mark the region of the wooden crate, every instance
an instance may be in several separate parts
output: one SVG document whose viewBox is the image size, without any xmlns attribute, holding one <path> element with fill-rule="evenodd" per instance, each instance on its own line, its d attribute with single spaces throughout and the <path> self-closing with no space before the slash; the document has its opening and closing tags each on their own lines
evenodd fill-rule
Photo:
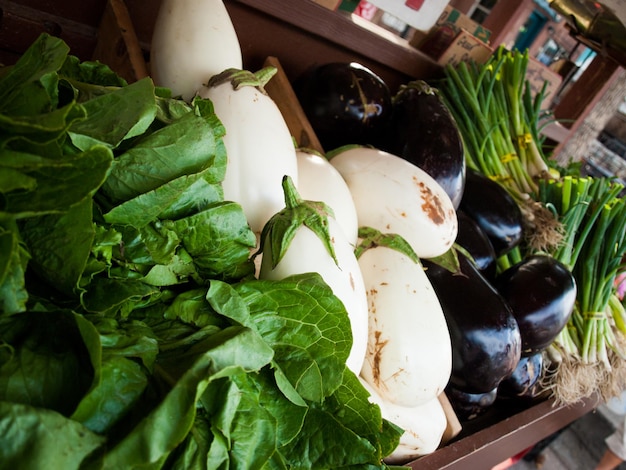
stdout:
<svg viewBox="0 0 626 470">
<path fill-rule="evenodd" d="M 330 10 L 309 0 L 225 0 L 242 45 L 245 67 L 255 70 L 268 63 L 280 66 L 278 89 L 273 95 L 289 94 L 289 88 L 280 88 L 313 64 L 333 61 L 358 60 L 381 76 L 393 89 L 411 79 L 417 78 L 428 79 L 441 76 L 442 70 L 439 64 L 404 41 L 391 41 L 363 23 L 354 20 L 351 16 Z M 22 3 L 3 1 L 0 34 L 0 61 L 12 64 L 42 31 L 62 37 L 70 45 L 72 53 L 85 60 L 94 58 L 104 62 L 130 81 L 147 76 L 148 70 L 150 37 L 160 2 L 137 0 L 66 0 L 58 2 L 32 0 Z M 407 464 L 412 468 L 423 470 L 490 468 L 525 449 L 594 409 L 599 403 L 598 397 L 591 397 L 571 406 L 556 406 L 549 400 L 525 407 L 498 407 L 451 437 L 451 441 L 435 452 Z M 295 108 L 284 112 L 295 116 L 294 133 L 315 145 L 314 136 Z M 286 97 L 283 102 L 293 106 L 292 98 Z"/>
</svg>

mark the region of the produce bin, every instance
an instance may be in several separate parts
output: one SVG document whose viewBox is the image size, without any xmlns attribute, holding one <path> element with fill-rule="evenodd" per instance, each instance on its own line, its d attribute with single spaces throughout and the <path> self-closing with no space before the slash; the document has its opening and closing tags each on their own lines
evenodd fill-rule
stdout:
<svg viewBox="0 0 626 470">
<path fill-rule="evenodd" d="M 241 42 L 245 68 L 255 70 L 261 67 L 269 57 L 277 57 L 288 79 L 294 79 L 312 65 L 334 61 L 358 61 L 380 75 L 393 90 L 414 77 L 428 79 L 441 76 L 443 71 L 437 63 L 402 39 L 345 12 L 329 10 L 310 0 L 225 0 Z M 73 53 L 83 59 L 98 58 L 130 81 L 146 75 L 151 34 L 160 1 L 68 0 L 53 2 L 32 0 L 19 2 L 3 1 L 0 34 L 0 60 L 6 63 L 14 61 L 41 32 L 46 31 L 59 36 L 69 44 Z M 497 405 L 485 415 L 467 424 L 459 435 L 435 452 L 407 464 L 414 469 L 451 469 L 490 468 L 517 454 L 587 413 L 593 411 L 600 401 L 596 396 L 570 406 L 557 406 L 550 399 L 526 405 Z"/>
</svg>

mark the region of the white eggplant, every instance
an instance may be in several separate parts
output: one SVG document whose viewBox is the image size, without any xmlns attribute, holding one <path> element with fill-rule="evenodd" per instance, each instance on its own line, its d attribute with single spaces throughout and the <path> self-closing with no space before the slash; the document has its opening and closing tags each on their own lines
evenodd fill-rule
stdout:
<svg viewBox="0 0 626 470">
<path fill-rule="evenodd" d="M 203 87 L 199 95 L 212 101 L 216 115 L 224 125 L 226 133 L 223 139 L 226 148 L 228 161 L 225 177 L 222 183 L 225 199 L 239 203 L 242 207 L 252 231 L 259 235 L 265 224 L 273 215 L 284 207 L 284 197 L 281 184 L 283 176 L 289 175 L 297 186 L 298 179 L 298 168 L 295 145 L 285 120 L 278 107 L 271 97 L 265 93 L 263 86 L 276 72 L 275 68 L 267 67 L 254 74 L 244 70 L 228 70 L 212 78 L 207 87 Z"/>
<path fill-rule="evenodd" d="M 297 149 L 298 167 L 298 191 L 303 199 L 324 202 L 333 209 L 335 219 L 341 226 L 347 238 L 353 246 L 356 246 L 358 235 L 358 228 L 356 208 L 350 190 L 345 181 L 335 167 L 331 165 L 327 158 L 310 150 Z"/>
<path fill-rule="evenodd" d="M 395 450 L 389 455 L 384 458 L 385 463 L 393 465 L 401 465 L 433 452 L 439 447 L 447 427 L 447 419 L 444 408 L 437 397 L 421 405 L 414 407 L 403 407 L 386 401 L 381 397 L 377 393 L 363 378 L 359 378 L 364 387 L 370 394 L 369 401 L 379 406 L 383 418 L 403 429 L 404 431 Z"/>
<path fill-rule="evenodd" d="M 150 60 L 151 75 L 156 85 L 170 88 L 175 96 L 181 95 L 183 99 L 190 101 L 199 89 L 208 82 L 211 77 L 229 68 L 242 69 L 242 56 L 240 44 L 229 14 L 222 0 L 162 0 L 157 16 L 151 43 Z"/>
<path fill-rule="evenodd" d="M 454 243 L 458 230 L 458 223 L 453 203 L 442 187 L 427 173 L 415 165 L 395 155 L 370 147 L 352 147 L 339 148 L 335 155 L 329 155 L 331 164 L 340 172 L 350 188 L 357 211 L 359 227 L 368 226 L 387 233 L 397 233 L 407 240 L 420 258 L 431 258 L 444 254 Z"/>
<path fill-rule="evenodd" d="M 419 406 L 435 398 L 442 392 L 450 379 L 452 368 L 452 352 L 451 339 L 443 311 L 438 298 L 418 259 L 391 246 L 384 240 L 394 240 L 394 235 L 374 241 L 372 247 L 359 254 L 358 261 L 364 281 L 368 300 L 369 318 L 368 348 L 360 375 L 388 402 L 407 407 Z M 386 236 L 375 231 L 380 238 Z"/>
<path fill-rule="evenodd" d="M 297 206 L 300 210 L 305 201 L 298 197 L 287 201 L 285 209 L 277 214 L 277 218 L 283 218 L 276 230 L 270 229 L 264 230 L 261 239 L 263 250 L 259 279 L 279 280 L 292 275 L 314 272 L 318 273 L 344 305 L 350 322 L 353 343 L 345 365 L 358 376 L 363 363 L 367 346 L 368 324 L 367 299 L 363 280 L 355 254 L 353 245 L 348 241 L 340 226 L 332 216 L 328 216 L 324 222 L 316 223 L 322 229 L 314 231 L 309 218 L 306 225 L 296 222 L 288 211 Z M 284 232 L 294 235 L 292 239 L 285 241 L 285 234 L 282 230 L 286 224 L 284 219 L 293 220 L 297 225 L 294 234 L 291 228 Z M 282 256 L 274 251 L 280 243 L 284 246 Z M 291 195 L 297 194 L 294 186 L 284 190 Z M 317 202 L 318 207 L 317 212 L 322 203 Z"/>
</svg>

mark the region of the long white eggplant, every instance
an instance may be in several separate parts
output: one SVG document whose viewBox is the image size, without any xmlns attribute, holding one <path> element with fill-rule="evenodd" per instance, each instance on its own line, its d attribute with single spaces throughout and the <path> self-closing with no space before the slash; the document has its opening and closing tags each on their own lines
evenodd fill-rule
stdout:
<svg viewBox="0 0 626 470">
<path fill-rule="evenodd" d="M 440 185 L 427 173 L 415 165 L 395 155 L 370 147 L 349 146 L 339 149 L 329 156 L 331 164 L 341 173 L 350 188 L 357 211 L 359 227 L 368 226 L 387 233 L 397 233 L 406 239 L 420 258 L 431 258 L 444 254 L 454 243 L 458 230 L 458 223 L 453 203 Z"/>
<path fill-rule="evenodd" d="M 348 240 L 356 247 L 358 237 L 358 226 L 356 208 L 350 190 L 345 181 L 335 167 L 331 165 L 327 158 L 311 150 L 303 149 L 297 149 L 298 169 L 298 190 L 302 199 L 324 202 L 333 209 L 336 220 L 342 228 Z"/>
<path fill-rule="evenodd" d="M 276 72 L 276 68 L 268 67 L 254 73 L 243 70 L 228 70 L 213 77 L 207 87 L 202 88 L 199 95 L 212 101 L 216 115 L 225 127 L 226 133 L 223 139 L 226 148 L 228 161 L 225 178 L 222 183 L 225 199 L 240 203 L 252 230 L 258 235 L 270 218 L 284 207 L 284 197 L 282 189 L 282 176 L 289 175 L 297 186 L 298 179 L 298 168 L 295 145 L 285 120 L 278 107 L 271 97 L 265 93 L 263 86 Z"/>
<path fill-rule="evenodd" d="M 447 427 L 447 418 L 441 403 L 437 397 L 421 405 L 414 407 L 404 407 L 388 402 L 378 395 L 376 391 L 360 377 L 359 378 L 364 387 L 370 394 L 369 401 L 379 406 L 383 418 L 403 429 L 404 431 L 395 450 L 383 459 L 386 463 L 392 465 L 402 465 L 421 456 L 427 455 L 438 449 Z"/>
<path fill-rule="evenodd" d="M 395 235 L 387 235 L 371 229 L 368 235 L 362 227 L 361 234 L 370 247 L 358 255 L 358 261 L 364 281 L 368 300 L 369 320 L 368 346 L 361 376 L 388 402 L 407 407 L 419 406 L 437 397 L 444 389 L 450 378 L 452 367 L 452 351 L 451 340 L 443 311 L 438 298 L 418 259 L 405 240 Z"/>
<path fill-rule="evenodd" d="M 352 346 L 345 365 L 358 376 L 363 363 L 367 346 L 368 322 L 367 299 L 363 280 L 353 247 L 334 218 L 324 213 L 328 208 L 320 202 L 302 201 L 289 178 L 284 179 L 286 208 L 277 214 L 262 233 L 262 241 L 263 253 L 259 275 L 260 279 L 281 279 L 293 275 L 314 272 L 318 273 L 344 305 L 350 321 L 352 337 Z M 306 206 L 311 207 L 313 215 L 303 215 Z M 304 224 L 300 217 L 307 219 Z M 315 222 L 310 217 L 316 217 Z"/>
<path fill-rule="evenodd" d="M 151 75 L 156 85 L 170 88 L 175 96 L 181 95 L 187 101 L 191 100 L 198 90 L 209 81 L 210 77 L 230 68 L 242 69 L 242 55 L 239 40 L 228 12 L 222 0 L 162 0 L 157 16 L 151 43 L 150 60 Z"/>
</svg>

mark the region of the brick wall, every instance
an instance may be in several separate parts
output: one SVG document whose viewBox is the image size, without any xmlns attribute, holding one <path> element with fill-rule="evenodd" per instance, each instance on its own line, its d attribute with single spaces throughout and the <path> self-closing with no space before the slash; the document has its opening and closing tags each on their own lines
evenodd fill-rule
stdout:
<svg viewBox="0 0 626 470">
<path fill-rule="evenodd" d="M 615 113 L 609 120 L 606 126 L 605 125 L 605 130 L 615 137 L 626 143 L 626 115 L 619 113 Z"/>
<path fill-rule="evenodd" d="M 565 165 L 570 161 L 579 161 L 585 158 L 589 153 L 590 147 L 605 127 L 609 121 L 616 113 L 626 94 L 626 71 L 622 68 L 613 80 L 609 85 L 605 93 L 599 98 L 582 123 L 575 129 L 572 132 L 558 154 L 553 157 L 561 164 Z"/>
</svg>

